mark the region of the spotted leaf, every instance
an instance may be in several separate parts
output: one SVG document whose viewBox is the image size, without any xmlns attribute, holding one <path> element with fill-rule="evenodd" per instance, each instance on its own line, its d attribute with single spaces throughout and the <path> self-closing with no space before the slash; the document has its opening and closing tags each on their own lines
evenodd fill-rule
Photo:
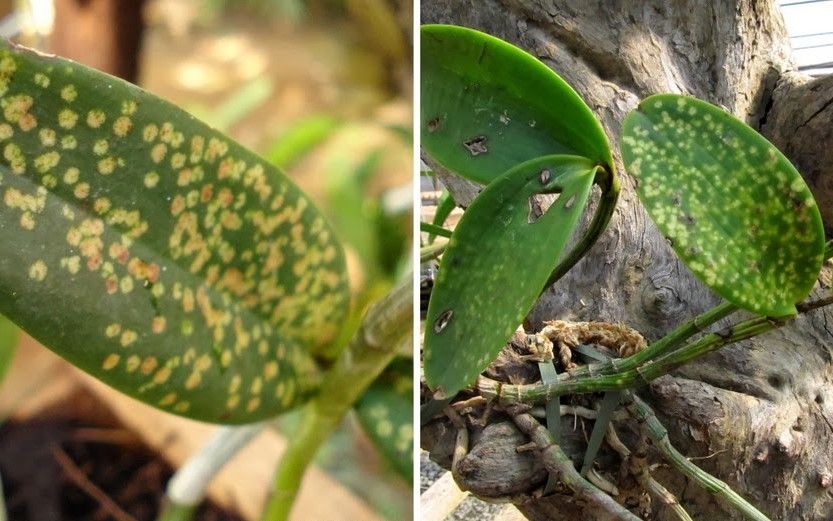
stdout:
<svg viewBox="0 0 833 521">
<path fill-rule="evenodd" d="M 521 162 L 545 155 L 560 154 L 581 155 L 605 166 L 613 164 L 606 136 L 591 111 L 570 86 L 544 64 L 511 44 L 472 29 L 445 25 L 427 25 L 421 27 L 421 144 L 432 157 L 448 169 L 464 177 L 485 184 Z"/>
<path fill-rule="evenodd" d="M 748 126 L 719 108 L 705 102 L 684 96 L 666 94 L 649 97 L 624 119 L 622 151 L 626 168 L 638 181 L 638 194 L 655 223 L 690 269 L 718 294 L 740 307 L 757 313 L 774 316 L 792 315 L 796 312 L 795 304 L 807 296 L 816 280 L 823 260 L 824 232 L 818 207 L 808 188 L 797 171 L 774 146 Z"/>
<path fill-rule="evenodd" d="M 311 356 L 337 334 L 349 298 L 342 250 L 321 214 L 293 183 L 262 159 L 170 104 L 124 82 L 65 60 L 2 44 L 0 56 L 0 311 L 51 349 L 101 380 L 151 405 L 200 420 L 229 423 L 249 422 L 274 415 L 302 401 L 316 386 L 320 376 Z"/>
<path fill-rule="evenodd" d="M 595 163 L 583 157 L 555 155 L 538 158 L 521 164 L 496 179 L 486 187 L 464 213 L 449 242 L 438 270 L 427 313 L 424 346 L 424 371 L 427 385 L 449 397 L 468 384 L 493 360 L 512 333 L 528 313 L 558 261 L 585 205 L 597 168 Z M 532 196 L 542 192 L 561 192 L 554 203 L 541 215 Z"/>
<path fill-rule="evenodd" d="M 400 475 L 408 481 L 413 480 L 413 384 L 411 359 L 407 359 L 391 366 L 364 393 L 356 405 L 356 413 L 364 431 Z"/>
</svg>

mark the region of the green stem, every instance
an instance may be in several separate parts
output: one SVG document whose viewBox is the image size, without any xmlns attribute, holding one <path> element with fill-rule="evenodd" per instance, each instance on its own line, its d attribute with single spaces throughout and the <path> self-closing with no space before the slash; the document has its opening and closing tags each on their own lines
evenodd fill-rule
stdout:
<svg viewBox="0 0 833 521">
<path fill-rule="evenodd" d="M 8 521 L 7 512 L 5 501 L 5 497 L 3 492 L 3 488 L 2 479 L 0 479 L 0 521 Z"/>
<path fill-rule="evenodd" d="M 588 251 L 607 228 L 616 206 L 620 189 L 619 179 L 611 165 L 607 168 L 599 166 L 596 171 L 596 183 L 602 188 L 602 194 L 599 205 L 589 226 L 584 234 L 576 245 L 556 267 L 550 275 L 541 292 L 551 286 L 567 273 Z"/>
<path fill-rule="evenodd" d="M 666 335 L 643 350 L 625 359 L 606 362 L 578 367 L 571 374 L 575 377 L 584 377 L 592 375 L 608 375 L 636 369 L 650 360 L 657 359 L 678 347 L 693 336 L 737 310 L 737 306 L 730 303 L 724 302 L 686 322 L 672 332 Z"/>
<path fill-rule="evenodd" d="M 402 344 L 411 341 L 413 306 L 412 282 L 410 276 L 370 307 L 364 319 L 345 350 L 325 376 L 322 386 L 317 395 L 301 409 L 301 421 L 298 431 L 291 439 L 277 469 L 270 496 L 266 503 L 262 517 L 263 521 L 282 521 L 287 519 L 301 482 L 303 475 L 321 444 L 329 437 L 344 415 L 397 354 L 402 351 Z"/>
<path fill-rule="evenodd" d="M 197 505 L 186 505 L 175 503 L 169 501 L 164 506 L 162 510 L 157 517 L 157 521 L 190 521 L 192 520 L 197 509 Z"/>
<path fill-rule="evenodd" d="M 495 381 L 482 376 L 478 378 L 477 385 L 480 394 L 486 398 L 498 398 L 505 403 L 519 403 L 542 404 L 559 395 L 605 391 L 630 388 L 645 384 L 658 377 L 667 374 L 688 361 L 726 345 L 770 331 L 782 325 L 765 317 L 756 317 L 704 336 L 697 341 L 656 360 L 652 360 L 640 366 L 610 374 L 597 374 L 591 369 L 588 373 L 577 376 L 561 374 L 557 383 L 547 384 L 510 385 Z M 618 371 L 619 367 L 614 360 L 607 363 L 590 365 L 605 367 L 611 363 Z"/>
<path fill-rule="evenodd" d="M 439 236 L 447 238 L 451 238 L 453 232 L 437 225 L 420 221 L 420 231 L 428 233 L 434 236 Z M 429 242 L 431 239 L 429 236 Z"/>
<path fill-rule="evenodd" d="M 627 398 L 633 402 L 630 408 L 634 415 L 642 424 L 648 435 L 672 465 L 689 478 L 709 492 L 719 496 L 739 510 L 748 519 L 754 521 L 770 521 L 770 519 L 741 497 L 724 482 L 707 473 L 692 463 L 671 444 L 665 428 L 657 418 L 649 406 L 632 392 L 626 392 Z"/>
<path fill-rule="evenodd" d="M 429 260 L 435 259 L 441 255 L 444 251 L 448 243 L 444 242 L 439 244 L 434 244 L 430 246 L 421 248 L 420 251 L 420 262 L 423 263 Z"/>
</svg>

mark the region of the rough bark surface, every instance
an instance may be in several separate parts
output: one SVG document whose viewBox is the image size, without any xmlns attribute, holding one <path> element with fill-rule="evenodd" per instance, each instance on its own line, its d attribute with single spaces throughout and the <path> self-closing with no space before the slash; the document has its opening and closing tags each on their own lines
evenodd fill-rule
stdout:
<svg viewBox="0 0 833 521">
<path fill-rule="evenodd" d="M 663 91 L 689 94 L 726 108 L 772 140 L 802 172 L 818 200 L 829 236 L 833 226 L 833 78 L 812 79 L 799 73 L 791 61 L 789 43 L 776 2 L 759 0 L 621 0 L 612 2 L 556 0 L 422 0 L 421 23 L 450 23 L 479 29 L 522 47 L 559 73 L 581 95 L 602 122 L 614 150 L 623 187 L 620 202 L 609 229 L 585 259 L 554 287 L 547 290 L 528 318 L 537 327 L 547 319 L 620 321 L 640 331 L 651 342 L 687 319 L 713 306 L 718 300 L 677 259 L 638 202 L 632 182 L 619 161 L 617 137 L 623 117 L 645 96 Z M 833 520 L 833 395 L 833 314 L 825 308 L 799 317 L 788 326 L 767 335 L 723 349 L 658 380 L 640 394 L 651 403 L 669 431 L 672 444 L 706 470 L 718 476 L 774 520 Z M 658 468 L 653 475 L 677 496 L 694 519 L 740 519 L 740 515 L 666 466 Z M 514 503 L 531 519 L 603 519 L 588 505 L 575 505 L 567 493 L 536 498 L 533 486 L 522 495 L 508 485 Z M 447 457 L 454 431 L 434 424 L 423 430 L 423 444 L 440 461 Z M 655 519 L 674 519 L 669 508 L 645 507 L 641 498 L 621 499 L 634 513 Z M 491 443 L 493 453 L 506 454 L 513 452 L 496 448 L 512 439 L 506 436 L 489 440 L 482 429 L 473 436 L 469 447 Z M 476 192 L 476 188 L 447 179 L 451 189 L 465 205 Z M 830 295 L 830 269 L 826 266 L 812 297 Z M 593 426 L 576 421 L 564 434 L 580 438 Z M 456 475 L 462 486 L 476 491 L 482 483 Z M 610 453 L 607 460 L 614 475 L 619 461 Z M 532 480 L 507 473 L 505 479 Z M 510 466 L 523 454 L 503 460 Z M 497 415 L 490 415 L 487 422 L 503 420 Z"/>
</svg>

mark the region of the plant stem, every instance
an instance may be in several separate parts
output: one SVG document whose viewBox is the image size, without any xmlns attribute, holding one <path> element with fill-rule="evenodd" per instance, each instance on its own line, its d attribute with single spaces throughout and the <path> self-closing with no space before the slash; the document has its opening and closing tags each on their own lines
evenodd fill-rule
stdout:
<svg viewBox="0 0 833 521">
<path fill-rule="evenodd" d="M 557 383 L 545 384 L 508 385 L 480 376 L 476 384 L 481 395 L 488 399 L 498 398 L 505 403 L 514 403 L 543 404 L 558 395 L 604 391 L 630 388 L 645 384 L 656 378 L 672 371 L 688 361 L 726 345 L 770 331 L 782 325 L 765 317 L 756 317 L 704 336 L 697 341 L 655 360 L 651 360 L 638 367 L 622 370 L 615 361 L 599 364 L 591 364 L 590 370 L 578 376 L 562 373 Z M 607 367 L 610 363 L 619 371 L 612 374 L 598 374 L 593 370 L 593 366 Z"/>
<path fill-rule="evenodd" d="M 335 429 L 344 415 L 397 354 L 402 351 L 402 344 L 411 341 L 413 306 L 412 280 L 409 276 L 371 306 L 347 347 L 327 373 L 319 393 L 302 408 L 299 430 L 291 439 L 277 469 L 270 496 L 266 503 L 262 517 L 263 521 L 282 521 L 287 519 L 305 471 L 320 446 Z"/>
<path fill-rule="evenodd" d="M 157 521 L 190 521 L 192 520 L 197 509 L 197 505 L 187 505 L 169 502 L 164 505 L 162 510 L 157 517 Z"/>
<path fill-rule="evenodd" d="M 709 492 L 718 495 L 738 509 L 746 518 L 755 521 L 771 521 L 767 517 L 741 497 L 724 482 L 707 473 L 692 463 L 673 446 L 668 438 L 666 430 L 648 405 L 633 393 L 629 391 L 625 394 L 632 404 L 629 408 L 641 424 L 648 435 L 674 467 Z"/>
<path fill-rule="evenodd" d="M 263 430 L 265 422 L 236 427 L 219 427 L 209 439 L 175 474 L 167 485 L 167 501 L 156 521 L 186 521 L 191 519 L 199 503 L 203 500 L 208 483 L 225 464 Z"/>
<path fill-rule="evenodd" d="M 567 273 L 588 251 L 607 228 L 616 206 L 620 189 L 620 182 L 611 164 L 608 169 L 600 166 L 596 170 L 596 183 L 602 188 L 602 194 L 598 206 L 591 222 L 583 235 L 576 245 L 555 268 L 541 290 L 542 292 L 551 286 Z"/>
<path fill-rule="evenodd" d="M 420 249 L 420 263 L 425 262 L 434 259 L 438 257 L 443 253 L 447 246 L 447 242 L 437 244 L 433 244 L 430 246 L 424 247 Z"/>
<path fill-rule="evenodd" d="M 420 231 L 432 234 L 432 235 L 439 236 L 447 238 L 451 238 L 452 234 L 452 231 L 437 225 L 420 221 Z"/>
<path fill-rule="evenodd" d="M 0 521 L 8 521 L 7 512 L 5 501 L 5 496 L 3 492 L 3 488 L 2 479 L 0 479 Z"/>
<path fill-rule="evenodd" d="M 578 501 L 582 501 L 588 504 L 597 505 L 614 519 L 629 521 L 638 521 L 639 519 L 610 497 L 581 476 L 570 459 L 553 439 L 552 434 L 521 406 L 510 406 L 507 410 L 512 416 L 517 426 L 534 441 L 541 451 L 545 468 L 575 493 Z"/>
</svg>

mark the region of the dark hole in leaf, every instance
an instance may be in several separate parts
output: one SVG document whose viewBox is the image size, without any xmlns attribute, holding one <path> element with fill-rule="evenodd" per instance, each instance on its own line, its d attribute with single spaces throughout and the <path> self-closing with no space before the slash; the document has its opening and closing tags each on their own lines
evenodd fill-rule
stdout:
<svg viewBox="0 0 833 521">
<path fill-rule="evenodd" d="M 450 321 L 454 313 L 452 309 L 448 309 L 443 311 L 435 321 L 433 325 L 434 332 L 438 334 L 442 332 L 446 328 Z"/>
<path fill-rule="evenodd" d="M 535 222 L 547 212 L 552 205 L 558 200 L 560 193 L 555 193 L 553 198 L 548 205 L 544 206 L 539 198 L 539 194 L 534 194 L 528 197 L 528 203 L 529 211 L 527 218 L 527 223 L 531 224 Z M 557 190 L 561 190 L 560 186 Z"/>
<path fill-rule="evenodd" d="M 429 132 L 433 132 L 439 129 L 441 125 L 441 118 L 438 116 L 428 121 L 426 127 Z"/>
<path fill-rule="evenodd" d="M 528 213 L 527 222 L 531 224 L 538 220 L 544 213 L 544 211 L 537 199 L 536 195 L 532 194 L 528 199 L 529 212 Z"/>
<path fill-rule="evenodd" d="M 692 226 L 696 225 L 696 220 L 693 216 L 686 214 L 682 214 L 682 212 L 679 216 L 679 220 L 683 223 L 688 226 Z"/>
<path fill-rule="evenodd" d="M 472 156 L 475 156 L 489 152 L 486 146 L 487 137 L 483 135 L 479 135 L 471 138 L 463 142 L 463 146 L 467 149 Z"/>
</svg>

